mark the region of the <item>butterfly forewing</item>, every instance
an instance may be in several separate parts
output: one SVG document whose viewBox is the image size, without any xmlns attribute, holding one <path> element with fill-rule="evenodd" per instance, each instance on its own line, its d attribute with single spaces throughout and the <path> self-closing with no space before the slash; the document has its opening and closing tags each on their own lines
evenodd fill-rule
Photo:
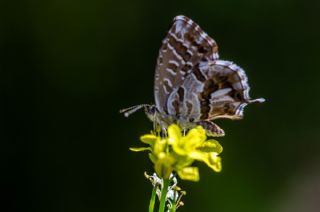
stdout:
<svg viewBox="0 0 320 212">
<path fill-rule="evenodd" d="M 179 89 L 180 87 L 188 76 L 200 63 L 214 60 L 218 58 L 218 50 L 216 42 L 211 38 L 194 22 L 190 19 L 184 16 L 177 16 L 174 20 L 173 24 L 164 40 L 159 52 L 159 53 L 155 75 L 155 80 L 154 89 L 156 106 L 160 113 L 165 113 L 171 115 L 175 115 L 174 104 L 173 100 L 175 95 L 180 93 L 180 100 L 183 99 L 182 95 L 186 90 Z"/>
</svg>

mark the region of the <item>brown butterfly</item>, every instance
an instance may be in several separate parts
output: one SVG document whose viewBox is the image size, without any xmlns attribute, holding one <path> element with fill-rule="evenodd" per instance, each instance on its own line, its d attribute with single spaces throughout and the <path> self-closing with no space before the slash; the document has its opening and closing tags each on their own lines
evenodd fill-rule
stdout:
<svg viewBox="0 0 320 212">
<path fill-rule="evenodd" d="M 174 18 L 173 24 L 163 42 L 159 52 L 155 74 L 154 89 L 155 105 L 150 105 L 144 104 L 121 110 L 121 112 L 127 116 L 141 108 L 144 108 L 147 115 L 152 121 L 163 129 L 172 123 L 176 123 L 183 129 L 187 130 L 197 125 L 202 125 L 209 136 L 224 136 L 224 131 L 217 125 L 213 121 L 220 118 L 235 119 L 240 119 L 243 115 L 243 110 L 246 105 L 250 103 L 260 103 L 266 101 L 262 98 L 252 100 L 249 96 L 249 87 L 246 74 L 240 67 L 229 61 L 219 60 L 218 49 L 216 42 L 211 38 L 192 20 L 181 15 Z"/>
</svg>

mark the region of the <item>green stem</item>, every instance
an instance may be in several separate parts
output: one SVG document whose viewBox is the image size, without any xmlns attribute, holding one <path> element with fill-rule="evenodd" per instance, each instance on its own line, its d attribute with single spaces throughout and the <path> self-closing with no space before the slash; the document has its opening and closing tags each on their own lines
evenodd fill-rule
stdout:
<svg viewBox="0 0 320 212">
<path fill-rule="evenodd" d="M 170 210 L 170 212 L 175 212 L 176 210 L 176 203 L 177 202 L 173 201 L 172 206 Z"/>
<path fill-rule="evenodd" d="M 154 186 L 152 192 L 149 205 L 149 212 L 153 212 L 154 211 L 154 207 L 156 194 L 157 186 Z"/>
<path fill-rule="evenodd" d="M 170 212 L 175 212 L 176 210 L 176 203 L 177 205 L 176 198 L 176 192 L 178 191 L 174 191 L 174 197 L 172 201 L 172 206 L 171 204 Z"/>
<path fill-rule="evenodd" d="M 161 196 L 160 201 L 159 212 L 164 212 L 166 204 L 166 198 L 169 184 L 170 180 L 168 179 L 163 179 L 163 187 L 161 191 Z"/>
</svg>

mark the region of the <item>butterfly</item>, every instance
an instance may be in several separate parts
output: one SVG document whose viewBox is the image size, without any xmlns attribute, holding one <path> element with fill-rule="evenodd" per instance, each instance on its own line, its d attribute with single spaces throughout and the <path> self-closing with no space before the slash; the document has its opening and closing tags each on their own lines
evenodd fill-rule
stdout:
<svg viewBox="0 0 320 212">
<path fill-rule="evenodd" d="M 180 15 L 174 18 L 173 23 L 162 43 L 157 61 L 154 82 L 154 89 L 155 105 L 143 104 L 128 108 L 120 111 L 126 116 L 144 107 L 147 117 L 157 125 L 164 129 L 170 124 L 175 123 L 185 130 L 201 125 L 209 136 L 225 136 L 224 130 L 214 123 L 214 120 L 222 118 L 231 119 L 242 119 L 244 107 L 248 104 L 253 103 L 261 103 L 265 101 L 263 98 L 253 99 L 249 98 L 249 89 L 248 80 L 244 70 L 232 62 L 219 59 L 217 43 L 202 30 L 196 23 L 186 16 Z"/>
</svg>

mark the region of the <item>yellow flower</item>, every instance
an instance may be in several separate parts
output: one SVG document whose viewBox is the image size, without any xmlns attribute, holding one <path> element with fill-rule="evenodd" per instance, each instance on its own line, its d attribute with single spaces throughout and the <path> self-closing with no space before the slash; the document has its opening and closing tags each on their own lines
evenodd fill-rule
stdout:
<svg viewBox="0 0 320 212">
<path fill-rule="evenodd" d="M 199 181 L 199 175 L 198 168 L 191 166 L 195 160 L 203 162 L 209 166 L 214 172 L 221 172 L 221 159 L 219 155 L 222 151 L 222 147 L 218 141 L 211 139 L 207 140 L 205 131 L 200 125 L 190 130 L 185 136 L 181 134 L 181 130 L 177 125 L 173 124 L 168 127 L 168 137 L 162 138 L 152 133 L 141 136 L 140 140 L 150 147 L 130 148 L 133 151 L 149 151 L 149 157 L 154 164 L 154 168 L 158 176 L 164 179 L 168 179 L 171 173 L 174 171 L 178 174 L 181 179 L 195 181 Z"/>
</svg>

